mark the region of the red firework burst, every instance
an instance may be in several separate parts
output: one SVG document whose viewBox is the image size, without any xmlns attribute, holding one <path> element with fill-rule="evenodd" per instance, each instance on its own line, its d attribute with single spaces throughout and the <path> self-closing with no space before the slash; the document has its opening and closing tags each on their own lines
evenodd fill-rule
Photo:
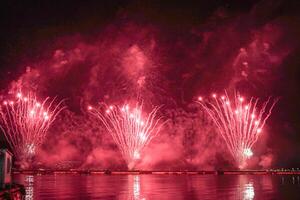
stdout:
<svg viewBox="0 0 300 200">
<path fill-rule="evenodd" d="M 128 105 L 124 105 L 120 107 L 118 106 L 104 106 L 107 108 L 104 110 L 100 108 L 96 109 L 88 105 L 88 111 L 98 118 L 104 125 L 108 131 L 111 135 L 114 141 L 117 145 L 122 155 L 126 162 L 129 169 L 132 169 L 140 158 L 142 152 L 144 148 L 158 133 L 163 123 L 160 122 L 162 118 L 157 116 L 158 107 L 155 107 L 148 115 L 144 116 L 141 105 L 137 105 L 131 109 Z"/>
<path fill-rule="evenodd" d="M 37 100 L 36 95 L 31 94 L 24 96 L 20 93 L 18 93 L 15 100 L 5 100 L 0 108 L 0 127 L 3 133 L 15 156 L 20 160 L 27 160 L 33 156 L 36 152 L 37 148 L 42 144 L 46 136 L 47 131 L 57 116 L 64 107 L 61 106 L 62 102 L 61 100 L 58 104 L 55 104 L 55 99 L 46 98 L 45 100 L 41 102 Z"/>
<path fill-rule="evenodd" d="M 235 94 L 233 99 L 231 100 L 225 91 L 225 95 L 218 97 L 217 94 L 212 94 L 212 101 L 209 100 L 205 101 L 203 97 L 199 97 L 197 102 L 201 105 L 211 118 L 217 127 L 219 132 L 224 140 L 230 152 L 235 160 L 238 164 L 239 168 L 244 168 L 246 165 L 246 160 L 253 155 L 252 147 L 258 139 L 262 131 L 267 119 L 270 117 L 272 109 L 278 100 L 271 101 L 271 98 L 264 102 L 259 106 L 259 99 L 251 97 L 247 103 L 245 98 L 238 94 Z"/>
</svg>

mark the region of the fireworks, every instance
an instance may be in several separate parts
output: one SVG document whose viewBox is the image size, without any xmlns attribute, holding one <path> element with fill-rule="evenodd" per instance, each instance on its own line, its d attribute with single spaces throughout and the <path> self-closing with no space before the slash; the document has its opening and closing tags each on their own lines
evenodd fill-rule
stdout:
<svg viewBox="0 0 300 200">
<path fill-rule="evenodd" d="M 89 105 L 87 110 L 97 117 L 104 125 L 108 131 L 111 135 L 114 141 L 117 145 L 123 157 L 127 163 L 128 168 L 132 169 L 140 158 L 144 147 L 157 135 L 163 123 L 160 123 L 162 117 L 156 118 L 159 107 L 155 107 L 147 116 L 144 116 L 141 105 L 137 105 L 133 108 L 130 108 L 129 105 L 124 105 L 120 107 L 118 106 L 106 106 L 106 110 L 102 113 L 102 109 L 95 109 Z"/>
<path fill-rule="evenodd" d="M 37 149 L 43 142 L 45 138 L 47 131 L 52 123 L 60 112 L 60 111 L 65 108 L 60 106 L 62 101 L 55 105 L 55 98 L 51 100 L 47 98 L 42 102 L 38 101 L 35 95 L 31 94 L 24 96 L 20 93 L 17 93 L 15 101 L 9 100 L 5 100 L 0 108 L 0 127 L 3 133 L 15 156 L 20 160 L 27 160 L 31 158 L 35 154 Z"/>
<path fill-rule="evenodd" d="M 270 117 L 273 108 L 277 101 L 278 100 L 271 101 L 270 98 L 259 106 L 259 100 L 253 97 L 246 103 L 246 99 L 238 94 L 235 94 L 233 100 L 230 99 L 227 93 L 225 95 L 218 97 L 217 94 L 212 94 L 212 101 L 204 101 L 202 97 L 198 97 L 198 102 L 204 109 L 209 115 L 217 127 L 220 134 L 225 141 L 228 148 L 235 160 L 238 164 L 239 168 L 244 168 L 246 164 L 246 160 L 253 155 L 252 147 L 258 139 L 262 131 L 267 119 Z"/>
</svg>

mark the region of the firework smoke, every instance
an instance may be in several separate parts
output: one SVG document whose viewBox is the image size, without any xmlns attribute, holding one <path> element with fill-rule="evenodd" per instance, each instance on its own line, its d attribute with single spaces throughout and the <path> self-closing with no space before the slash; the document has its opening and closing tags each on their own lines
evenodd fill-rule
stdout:
<svg viewBox="0 0 300 200">
<path fill-rule="evenodd" d="M 117 145 L 122 155 L 126 162 L 129 169 L 133 169 L 136 163 L 140 158 L 142 152 L 144 148 L 158 133 L 163 123 L 160 124 L 161 118 L 156 118 L 159 107 L 155 107 L 147 116 L 143 116 L 142 106 L 137 104 L 134 108 L 130 108 L 129 105 L 124 105 L 120 107 L 118 106 L 106 106 L 106 110 L 102 113 L 102 109 L 95 109 L 89 105 L 88 110 L 102 122 L 108 131 L 111 135 L 114 141 Z"/>
<path fill-rule="evenodd" d="M 55 104 L 55 98 L 51 100 L 48 98 L 41 102 L 39 102 L 34 94 L 30 94 L 26 96 L 20 93 L 17 93 L 15 101 L 11 100 L 5 100 L 0 108 L 0 127 L 4 135 L 14 154 L 19 161 L 29 161 L 35 154 L 37 149 L 43 142 L 46 136 L 48 130 L 50 126 L 53 122 L 58 114 L 65 108 L 61 106 L 62 102 L 61 100 L 58 104 Z"/>
<path fill-rule="evenodd" d="M 251 97 L 249 102 L 245 102 L 245 98 L 237 94 L 234 95 L 234 99 L 231 101 L 227 93 L 219 98 L 216 94 L 212 95 L 214 101 L 204 101 L 202 97 L 198 97 L 198 102 L 210 116 L 217 127 L 220 134 L 225 141 L 228 148 L 237 163 L 239 168 L 244 168 L 246 165 L 246 160 L 253 155 L 252 147 L 258 139 L 267 120 L 271 114 L 273 108 L 277 101 L 278 100 L 271 101 L 270 97 L 266 102 L 264 102 L 260 108 L 258 108 L 259 100 L 256 98 Z"/>
</svg>

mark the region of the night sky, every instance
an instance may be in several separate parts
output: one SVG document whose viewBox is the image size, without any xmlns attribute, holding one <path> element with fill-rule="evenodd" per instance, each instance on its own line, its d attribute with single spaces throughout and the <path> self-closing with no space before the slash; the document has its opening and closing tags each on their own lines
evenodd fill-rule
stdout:
<svg viewBox="0 0 300 200">
<path fill-rule="evenodd" d="M 83 107 L 90 103 L 95 103 L 99 100 L 107 100 L 118 103 L 135 95 L 137 90 L 134 83 L 144 77 L 147 85 L 138 92 L 144 97 L 146 103 L 154 105 L 163 104 L 166 110 L 177 109 L 189 110 L 189 106 L 199 94 L 209 95 L 213 92 L 221 93 L 225 89 L 230 91 L 234 88 L 242 93 L 263 98 L 270 96 L 281 98 L 267 124 L 268 135 L 262 143 L 267 147 L 262 151 L 271 153 L 274 157 L 273 167 L 300 167 L 300 26 L 299 1 L 270 0 L 256 1 L 247 0 L 173 1 L 158 1 L 154 0 L 136 1 L 18 1 L 1 1 L 1 27 L 0 77 L 1 99 L 21 85 L 24 91 L 30 89 L 44 96 L 56 96 L 67 99 L 68 111 L 61 116 L 67 116 L 70 121 L 80 121 L 83 117 Z M 90 142 L 88 137 L 80 136 L 80 142 L 70 136 L 56 136 L 49 140 L 50 145 L 62 137 L 69 144 L 77 147 Z M 250 69 L 247 81 L 239 80 L 237 74 L 245 61 L 249 64 Z M 60 118 L 51 131 L 66 130 L 69 125 L 59 128 Z M 223 166 L 226 161 L 221 158 L 213 167 Z M 47 155 L 54 151 L 46 148 L 43 153 Z M 80 131 L 86 131 L 86 127 L 80 127 Z M 94 151 L 89 149 L 87 155 Z M 61 64 L 64 60 L 68 64 Z M 119 65 L 125 68 L 120 70 Z M 162 161 L 159 166 L 164 166 Z"/>
</svg>

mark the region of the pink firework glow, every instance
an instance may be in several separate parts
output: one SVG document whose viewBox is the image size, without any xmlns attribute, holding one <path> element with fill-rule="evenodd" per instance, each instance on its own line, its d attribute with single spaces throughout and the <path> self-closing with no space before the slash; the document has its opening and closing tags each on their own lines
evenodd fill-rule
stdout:
<svg viewBox="0 0 300 200">
<path fill-rule="evenodd" d="M 143 150 L 158 133 L 163 123 L 159 123 L 162 121 L 162 118 L 157 116 L 158 107 L 155 107 L 148 115 L 144 116 L 142 109 L 142 105 L 137 105 L 131 109 L 127 104 L 120 107 L 118 106 L 106 106 L 106 110 L 98 109 L 88 106 L 88 110 L 102 122 L 108 131 L 111 135 L 114 141 L 117 145 L 122 155 L 126 162 L 129 169 L 133 169 L 137 162 L 140 158 Z"/>
<path fill-rule="evenodd" d="M 270 98 L 259 106 L 259 99 L 251 97 L 247 102 L 245 98 L 238 94 L 235 94 L 233 99 L 231 101 L 227 93 L 219 97 L 217 94 L 212 94 L 212 101 L 205 101 L 203 97 L 199 97 L 197 102 L 201 105 L 211 118 L 217 127 L 220 134 L 225 141 L 228 148 L 240 168 L 246 167 L 246 160 L 253 155 L 252 147 L 256 142 L 261 134 L 266 121 L 270 116 L 273 108 L 277 101 L 278 100 L 271 101 Z"/>
<path fill-rule="evenodd" d="M 20 93 L 18 93 L 15 100 L 4 100 L 0 108 L 0 126 L 3 133 L 7 141 L 18 160 L 23 161 L 29 161 L 35 154 L 37 149 L 43 142 L 46 136 L 48 129 L 62 109 L 65 109 L 61 105 L 62 101 L 55 105 L 55 98 L 51 100 L 52 99 L 47 98 L 43 101 L 39 102 L 34 94 L 30 94 L 26 96 Z"/>
</svg>

